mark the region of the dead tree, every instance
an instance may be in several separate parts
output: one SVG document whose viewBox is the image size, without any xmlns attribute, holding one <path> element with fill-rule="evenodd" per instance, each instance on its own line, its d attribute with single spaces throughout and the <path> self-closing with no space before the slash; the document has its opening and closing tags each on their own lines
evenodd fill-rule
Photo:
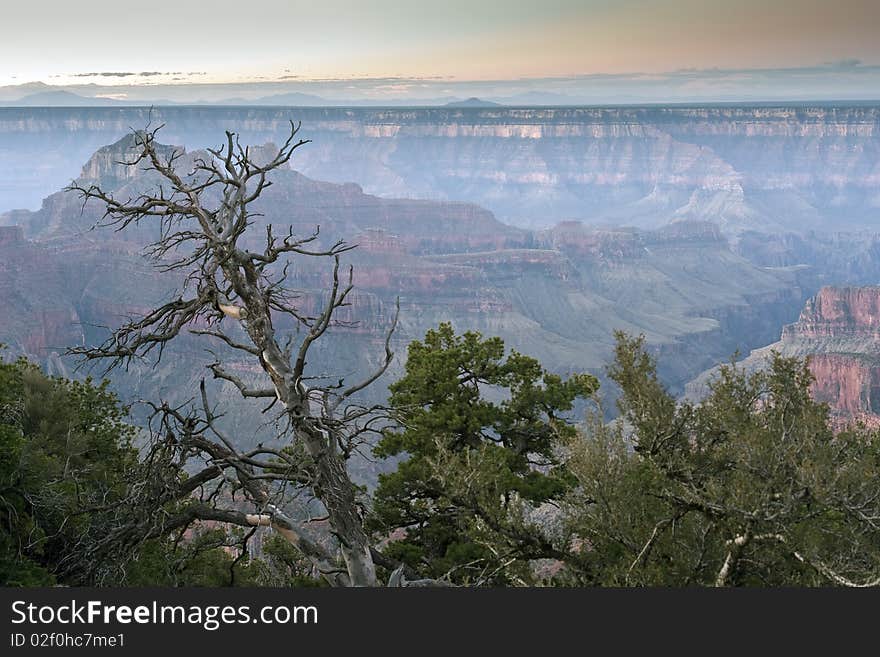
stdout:
<svg viewBox="0 0 880 657">
<path fill-rule="evenodd" d="M 343 380 L 322 386 L 305 373 L 310 351 L 334 323 L 334 313 L 345 304 L 352 290 L 352 270 L 340 273 L 340 255 L 353 247 L 341 241 L 322 246 L 318 233 L 298 238 L 291 229 L 278 236 L 269 223 L 261 248 L 250 250 L 256 216 L 251 206 L 272 183 L 269 175 L 287 165 L 295 150 L 308 142 L 297 137 L 299 126 L 291 123 L 290 135 L 276 154 L 256 156 L 229 131 L 224 146 L 187 159 L 182 149 L 168 149 L 156 143 L 157 128 L 134 133 L 134 156 L 123 164 L 148 170 L 159 184 L 150 192 L 122 200 L 98 185 L 75 182 L 68 188 L 79 193 L 85 203 L 96 200 L 105 206 L 104 222 L 119 230 L 148 221 L 158 222 L 161 237 L 146 249 L 163 271 L 179 271 L 184 283 L 179 297 L 119 327 L 103 345 L 71 350 L 88 361 L 102 361 L 111 368 L 145 357 L 160 357 L 167 344 L 185 332 L 205 336 L 258 363 L 266 378 L 263 385 L 253 385 L 232 373 L 219 359 L 209 366 L 213 377 L 233 384 L 245 398 L 279 405 L 286 448 L 240 451 L 235 436 L 226 436 L 217 421 L 220 414 L 210 406 L 203 379 L 198 404 L 188 409 L 153 403 L 155 444 L 147 460 L 141 489 L 133 492 L 132 504 L 143 510 L 136 521 L 122 517 L 132 509 L 120 509 L 120 524 L 108 541 L 133 543 L 186 528 L 193 521 L 211 521 L 248 527 L 271 526 L 307 556 L 324 578 L 336 585 L 376 586 L 376 559 L 382 560 L 365 533 L 357 489 L 346 466 L 349 458 L 376 418 L 376 408 L 354 405 L 351 398 L 379 378 L 393 360 L 389 342 L 397 320 L 395 313 L 378 368 L 361 382 L 346 386 Z M 290 258 L 327 258 L 333 273 L 322 310 L 309 315 L 301 310 L 285 281 Z M 314 537 L 275 503 L 274 488 L 278 484 L 308 487 L 326 510 L 326 520 L 341 555 Z M 285 314 L 304 330 L 296 337 L 278 335 L 277 320 Z M 240 492 L 254 512 L 219 503 Z M 175 515 L 159 509 L 167 503 L 177 504 Z M 196 459 L 204 466 L 192 473 Z"/>
</svg>

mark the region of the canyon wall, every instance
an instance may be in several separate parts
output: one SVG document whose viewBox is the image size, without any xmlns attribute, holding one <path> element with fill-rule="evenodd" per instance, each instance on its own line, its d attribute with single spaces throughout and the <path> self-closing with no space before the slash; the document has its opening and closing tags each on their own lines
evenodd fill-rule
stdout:
<svg viewBox="0 0 880 657">
<path fill-rule="evenodd" d="M 880 106 L 851 104 L 840 106 L 745 107 L 499 108 L 248 108 L 218 107 L 108 108 L 0 108 L 0 210 L 20 207 L 37 208 L 41 199 L 76 176 L 80 166 L 99 146 L 115 141 L 134 127 L 165 122 L 162 139 L 191 149 L 217 145 L 226 129 L 238 130 L 246 143 L 282 139 L 290 120 L 302 121 L 302 136 L 314 141 L 296 152 L 295 167 L 309 177 L 339 183 L 358 182 L 369 195 L 472 202 L 494 212 L 498 218 L 522 227 L 548 227 L 568 218 L 598 224 L 655 227 L 679 219 L 709 220 L 734 233 L 751 229 L 766 232 L 851 229 L 868 226 L 880 216 Z"/>
<path fill-rule="evenodd" d="M 810 369 L 815 379 L 811 389 L 816 400 L 829 403 L 835 422 L 841 426 L 853 420 L 880 427 L 880 286 L 865 287 L 824 287 L 806 303 L 797 321 L 784 327 L 780 340 L 766 347 L 753 351 L 742 363 L 747 369 L 754 369 L 764 366 L 773 350 L 783 355 L 808 359 Z M 690 396 L 697 398 L 704 392 L 713 373 L 708 372 L 687 386 Z"/>
</svg>

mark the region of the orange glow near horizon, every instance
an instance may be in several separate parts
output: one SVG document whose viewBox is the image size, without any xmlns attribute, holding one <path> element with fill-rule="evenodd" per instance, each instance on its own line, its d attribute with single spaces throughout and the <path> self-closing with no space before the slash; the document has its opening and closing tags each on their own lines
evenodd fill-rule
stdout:
<svg viewBox="0 0 880 657">
<path fill-rule="evenodd" d="M 320 3 L 291 0 L 254 0 L 244 14 L 233 0 L 218 0 L 207 10 L 189 3 L 156 0 L 136 19 L 112 0 L 84 0 L 47 9 L 36 2 L 7 8 L 0 31 L 0 84 L 17 84 L 37 80 L 53 85 L 94 84 L 108 85 L 203 84 L 380 77 L 439 78 L 453 80 L 503 80 L 599 74 L 656 74 L 683 69 L 737 69 L 809 66 L 849 59 L 880 65 L 880 3 L 873 0 L 722 1 L 716 0 L 547 0 L 542 4 L 520 0 L 417 2 L 326 0 Z M 229 15 L 236 15 L 235 25 L 229 25 Z"/>
</svg>

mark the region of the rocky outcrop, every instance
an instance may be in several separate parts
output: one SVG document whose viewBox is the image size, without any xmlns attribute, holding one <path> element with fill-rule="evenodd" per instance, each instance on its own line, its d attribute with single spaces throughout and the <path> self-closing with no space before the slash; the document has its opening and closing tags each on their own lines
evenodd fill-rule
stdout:
<svg viewBox="0 0 880 657">
<path fill-rule="evenodd" d="M 807 301 L 797 321 L 784 327 L 780 341 L 752 352 L 743 362 L 746 368 L 755 369 L 764 366 L 771 352 L 807 359 L 814 378 L 812 393 L 817 400 L 828 403 L 837 422 L 842 425 L 854 420 L 880 427 L 880 286 L 865 287 L 824 287 L 813 297 Z M 688 386 L 689 395 L 700 397 L 711 377 L 711 372 L 703 375 Z"/>
<path fill-rule="evenodd" d="M 80 175 L 80 179 L 92 181 L 106 188 L 116 188 L 143 175 L 145 165 L 131 166 L 127 164 L 137 161 L 139 149 L 139 140 L 143 138 L 143 133 L 134 133 L 130 132 L 114 143 L 98 149 L 86 162 L 83 166 Z M 182 147 L 167 145 L 161 145 L 157 152 L 164 158 L 172 157 L 175 151 L 183 151 Z"/>
<path fill-rule="evenodd" d="M 785 327 L 782 336 L 783 353 L 794 352 L 809 356 L 810 368 L 814 377 L 813 392 L 817 399 L 828 403 L 837 415 L 845 419 L 861 420 L 873 425 L 880 425 L 880 287 L 824 287 L 816 296 L 809 300 L 796 323 Z"/>
<path fill-rule="evenodd" d="M 797 322 L 784 328 L 782 335 L 782 341 L 812 340 L 832 342 L 836 340 L 842 344 L 849 340 L 860 342 L 876 340 L 880 349 L 880 287 L 825 287 L 816 295 L 808 300 Z"/>
</svg>

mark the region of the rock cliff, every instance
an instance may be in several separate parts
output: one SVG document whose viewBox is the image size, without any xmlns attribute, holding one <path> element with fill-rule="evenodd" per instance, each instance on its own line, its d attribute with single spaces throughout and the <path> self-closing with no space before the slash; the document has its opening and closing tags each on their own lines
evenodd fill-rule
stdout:
<svg viewBox="0 0 880 657">
<path fill-rule="evenodd" d="M 782 341 L 805 340 L 823 340 L 844 342 L 850 339 L 858 341 L 876 341 L 880 347 L 880 287 L 825 287 L 816 295 L 808 300 L 796 323 L 785 327 L 782 334 Z"/>
<path fill-rule="evenodd" d="M 815 379 L 812 388 L 815 398 L 828 403 L 838 423 L 842 425 L 853 420 L 862 421 L 873 426 L 880 426 L 880 287 L 824 287 L 815 296 L 808 300 L 797 321 L 784 327 L 780 341 L 754 351 L 742 362 L 748 369 L 762 367 L 773 350 L 785 355 L 809 359 L 809 367 Z M 689 393 L 696 398 L 704 388 L 712 374 L 706 373 L 688 386 Z"/>
<path fill-rule="evenodd" d="M 297 154 L 297 169 L 312 178 L 339 183 L 357 181 L 367 193 L 380 196 L 471 202 L 493 211 L 503 221 L 525 227 L 549 227 L 566 218 L 590 223 L 655 227 L 675 219 L 709 220 L 725 227 L 730 234 L 750 229 L 762 232 L 851 229 L 873 225 L 880 216 L 880 108 L 875 104 L 841 105 L 572 108 L 436 108 L 432 109 L 167 107 L 153 110 L 152 120 L 167 123 L 162 139 L 193 149 L 216 145 L 226 128 L 238 131 L 249 144 L 282 138 L 290 119 L 303 121 L 303 136 L 314 140 Z M 37 206 L 42 198 L 68 181 L 95 149 L 150 121 L 149 110 L 141 108 L 0 108 L 0 209 Z"/>
</svg>

